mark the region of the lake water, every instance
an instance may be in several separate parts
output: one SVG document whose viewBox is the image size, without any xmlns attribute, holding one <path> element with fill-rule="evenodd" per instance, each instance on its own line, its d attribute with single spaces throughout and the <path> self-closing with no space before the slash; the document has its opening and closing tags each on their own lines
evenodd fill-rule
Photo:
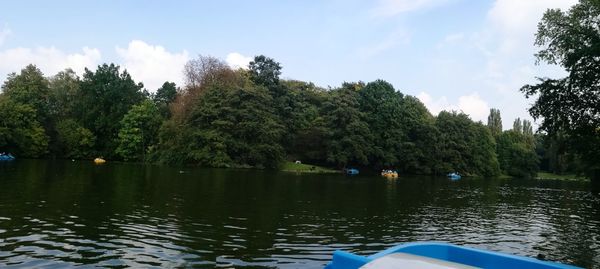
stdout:
<svg viewBox="0 0 600 269">
<path fill-rule="evenodd" d="M 0 267 L 66 267 L 80 265 L 108 267 L 242 267 L 321 268 L 329 261 L 334 250 L 340 249 L 362 254 L 371 254 L 402 242 L 434 240 L 528 256 L 545 255 L 547 259 L 569 263 L 590 268 L 600 268 L 600 194 L 589 182 L 534 181 L 466 178 L 457 182 L 442 178 L 401 176 L 398 180 L 387 180 L 377 176 L 301 175 L 268 171 L 185 168 L 110 163 L 98 166 L 88 162 L 19 160 L 9 164 L 0 164 Z"/>
</svg>

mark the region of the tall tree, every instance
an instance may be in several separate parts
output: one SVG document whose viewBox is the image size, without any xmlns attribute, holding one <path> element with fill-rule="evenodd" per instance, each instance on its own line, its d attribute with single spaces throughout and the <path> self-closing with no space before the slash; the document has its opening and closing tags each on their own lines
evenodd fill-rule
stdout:
<svg viewBox="0 0 600 269">
<path fill-rule="evenodd" d="M 536 97 L 535 102 L 529 110 L 534 119 L 542 119 L 539 129 L 545 131 L 551 136 L 555 136 L 562 131 L 568 134 L 573 147 L 578 153 L 583 155 L 583 159 L 592 175 L 596 179 L 600 179 L 600 147 L 600 107 L 598 102 L 600 94 L 600 29 L 598 19 L 600 15 L 600 2 L 596 0 L 582 0 L 567 11 L 556 9 L 547 10 L 538 26 L 535 44 L 542 48 L 536 55 L 537 61 L 561 66 L 569 73 L 566 77 L 557 79 L 553 78 L 540 78 L 538 84 L 532 85 L 526 85 L 521 88 L 526 97 Z"/>
<path fill-rule="evenodd" d="M 19 74 L 13 73 L 9 74 L 6 80 L 2 86 L 3 94 L 7 97 L 18 103 L 30 105 L 35 111 L 37 119 L 43 124 L 46 122 L 48 113 L 48 100 L 49 96 L 48 81 L 40 70 L 34 65 L 30 64 L 21 70 Z"/>
<path fill-rule="evenodd" d="M 395 90 L 391 84 L 382 80 L 377 80 L 369 83 L 359 91 L 359 109 L 364 113 L 366 122 L 373 135 L 372 147 L 369 157 L 369 163 L 377 167 L 384 167 L 397 166 L 399 163 L 399 156 L 402 149 L 402 144 L 407 140 L 404 128 L 401 121 L 403 95 Z"/>
<path fill-rule="evenodd" d="M 525 120 L 525 118 L 522 122 L 522 133 L 525 135 L 529 136 L 533 136 L 533 131 L 532 124 L 529 120 Z"/>
<path fill-rule="evenodd" d="M 157 133 L 162 122 L 162 119 L 159 111 L 155 104 L 149 100 L 145 100 L 140 105 L 134 105 L 124 117 L 121 122 L 121 129 L 119 130 L 118 137 L 119 144 L 115 151 L 126 161 L 145 161 L 150 148 L 156 143 L 157 137 Z"/>
<path fill-rule="evenodd" d="M 518 133 L 522 133 L 523 131 L 523 126 L 522 122 L 520 118 L 516 118 L 513 123 L 513 127 L 512 130 Z"/>
<path fill-rule="evenodd" d="M 38 158 L 47 152 L 48 144 L 48 138 L 43 128 L 36 117 L 36 111 L 31 105 L 19 103 L 4 95 L 0 95 L 0 129 L 0 152 L 10 152 L 18 156 Z"/>
<path fill-rule="evenodd" d="M 327 136 L 327 161 L 340 167 L 344 167 L 350 165 L 369 165 L 368 157 L 371 155 L 372 148 L 373 135 L 365 119 L 365 113 L 360 111 L 359 106 L 359 96 L 358 91 L 364 87 L 364 83 L 344 83 L 341 88 L 333 90 L 330 95 L 328 100 L 324 103 L 323 111 L 328 130 L 330 130 Z"/>
<path fill-rule="evenodd" d="M 133 105 L 138 104 L 145 98 L 142 92 L 143 85 L 135 83 L 127 71 L 121 72 L 119 66 L 112 64 L 104 64 L 99 66 L 94 72 L 86 68 L 80 86 L 81 95 L 78 101 L 77 112 L 78 118 L 85 128 L 90 129 L 97 138 L 96 143 L 96 149 L 104 156 L 114 156 L 118 143 L 118 134 L 121 120 Z"/>
<path fill-rule="evenodd" d="M 249 63 L 249 71 L 252 79 L 256 84 L 263 85 L 269 88 L 279 83 L 279 77 L 281 73 L 282 68 L 280 64 L 273 59 L 263 55 L 259 55 L 254 58 L 254 60 Z"/>
<path fill-rule="evenodd" d="M 496 146 L 493 138 L 488 128 L 479 123 L 474 123 L 466 114 L 453 112 L 441 111 L 436 119 L 436 126 L 440 133 L 438 144 L 436 150 L 437 162 L 435 170 L 442 173 L 446 173 L 456 171 L 466 174 L 485 176 L 493 176 L 499 174 L 499 166 L 495 151 Z"/>
<path fill-rule="evenodd" d="M 153 97 L 153 100 L 158 108 L 162 116 L 166 118 L 170 117 L 169 105 L 174 101 L 177 96 L 178 90 L 176 84 L 172 82 L 164 82 L 162 86 L 158 89 L 156 93 Z"/>
<path fill-rule="evenodd" d="M 491 132 L 494 137 L 496 137 L 500 134 L 502 133 L 502 121 L 501 117 L 500 110 L 495 108 L 491 108 L 490 111 L 490 115 L 489 113 L 487 125 Z"/>
<path fill-rule="evenodd" d="M 80 79 L 72 69 L 65 69 L 67 70 L 61 71 L 49 79 L 49 115 L 56 121 L 67 118 L 71 118 L 74 117 L 74 113 L 78 98 L 80 97 Z"/>
</svg>

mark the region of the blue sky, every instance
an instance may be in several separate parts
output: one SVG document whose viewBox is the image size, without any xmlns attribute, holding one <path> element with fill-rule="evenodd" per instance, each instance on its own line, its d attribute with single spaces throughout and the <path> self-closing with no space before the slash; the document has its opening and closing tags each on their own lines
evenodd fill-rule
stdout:
<svg viewBox="0 0 600 269">
<path fill-rule="evenodd" d="M 182 67 L 186 61 L 200 54 L 221 58 L 233 66 L 244 66 L 250 57 L 261 54 L 274 58 L 283 65 L 283 78 L 311 81 L 320 86 L 338 86 L 344 81 L 371 81 L 377 79 L 387 80 L 404 93 L 419 97 L 434 114 L 442 110 L 462 110 L 476 120 L 485 120 L 491 107 L 501 109 L 505 129 L 511 127 L 514 117 L 529 118 L 526 110 L 530 102 L 518 90 L 523 84 L 533 82 L 536 76 L 562 77 L 562 71 L 554 66 L 535 66 L 533 41 L 537 23 L 547 8 L 569 8 L 575 0 L 473 0 L 275 1 L 141 1 L 4 1 L 0 10 L 0 80 L 4 80 L 7 73 L 18 71 L 29 63 L 37 64 L 48 77 L 69 66 L 80 74 L 84 67 L 92 68 L 104 62 L 114 62 L 128 69 L 135 79 L 143 82 L 151 92 L 166 80 L 182 83 Z"/>
</svg>

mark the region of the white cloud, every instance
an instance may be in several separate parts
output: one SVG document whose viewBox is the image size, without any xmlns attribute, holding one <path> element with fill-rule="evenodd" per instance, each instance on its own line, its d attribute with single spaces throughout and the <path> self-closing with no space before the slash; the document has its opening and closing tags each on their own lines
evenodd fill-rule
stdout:
<svg viewBox="0 0 600 269">
<path fill-rule="evenodd" d="M 488 18 L 502 33 L 511 35 L 520 34 L 526 34 L 529 39 L 536 30 L 536 27 L 546 9 L 551 8 L 556 8 L 567 9 L 578 1 L 576 0 L 529 0 L 525 1 L 521 0 L 497 0 L 488 13 Z"/>
<path fill-rule="evenodd" d="M 371 11 L 373 15 L 383 17 L 389 17 L 397 15 L 402 13 L 425 9 L 434 7 L 446 4 L 450 0 L 380 0 L 377 6 L 373 9 Z"/>
<path fill-rule="evenodd" d="M 19 47 L 0 51 L 0 79 L 4 80 L 4 78 L 8 73 L 17 72 L 29 64 L 35 64 L 45 75 L 50 76 L 66 68 L 70 68 L 81 74 L 85 67 L 95 67 L 101 59 L 101 54 L 98 49 L 86 47 L 82 47 L 82 52 L 68 54 L 54 47 L 23 48 Z"/>
<path fill-rule="evenodd" d="M 12 33 L 10 29 L 10 28 L 7 27 L 9 26 L 5 26 L 0 29 L 0 46 L 2 46 L 5 41 L 10 34 Z"/>
<path fill-rule="evenodd" d="M 450 103 L 445 95 L 436 99 L 435 99 L 429 94 L 425 92 L 421 92 L 416 96 L 420 101 L 424 103 L 431 113 L 435 115 L 442 111 L 461 111 L 470 116 L 471 119 L 475 121 L 486 121 L 490 108 L 487 102 L 480 97 L 478 93 L 474 92 L 468 95 L 460 96 L 455 104 Z"/>
<path fill-rule="evenodd" d="M 247 69 L 248 67 L 249 62 L 253 60 L 253 58 L 251 57 L 245 56 L 241 54 L 236 52 L 231 52 L 233 53 L 229 53 L 226 57 L 226 61 L 229 66 L 234 69 L 240 69 L 238 68 Z"/>
<path fill-rule="evenodd" d="M 179 85 L 183 83 L 183 68 L 185 64 L 189 59 L 187 50 L 177 53 L 171 53 L 161 46 L 153 46 L 139 40 L 134 40 L 129 43 L 127 48 L 116 47 L 116 52 L 122 59 L 122 64 L 136 81 L 140 81 L 144 83 L 145 88 L 152 92 L 157 90 L 165 81 L 169 81 L 174 82 Z"/>
</svg>

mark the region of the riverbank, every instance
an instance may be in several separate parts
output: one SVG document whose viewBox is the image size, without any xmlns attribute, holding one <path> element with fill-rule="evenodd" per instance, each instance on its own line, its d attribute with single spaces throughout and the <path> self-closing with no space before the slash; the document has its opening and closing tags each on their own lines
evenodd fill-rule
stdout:
<svg viewBox="0 0 600 269">
<path fill-rule="evenodd" d="M 286 162 L 281 166 L 280 170 L 284 172 L 305 173 L 315 173 L 319 174 L 326 173 L 342 173 L 338 170 L 336 170 L 324 167 L 314 165 L 306 164 L 291 162 Z"/>
<path fill-rule="evenodd" d="M 561 175 L 547 172 L 538 172 L 536 179 L 541 180 L 555 180 L 576 181 L 588 181 L 589 179 L 588 177 L 581 175 L 569 174 L 565 174 Z"/>
</svg>

